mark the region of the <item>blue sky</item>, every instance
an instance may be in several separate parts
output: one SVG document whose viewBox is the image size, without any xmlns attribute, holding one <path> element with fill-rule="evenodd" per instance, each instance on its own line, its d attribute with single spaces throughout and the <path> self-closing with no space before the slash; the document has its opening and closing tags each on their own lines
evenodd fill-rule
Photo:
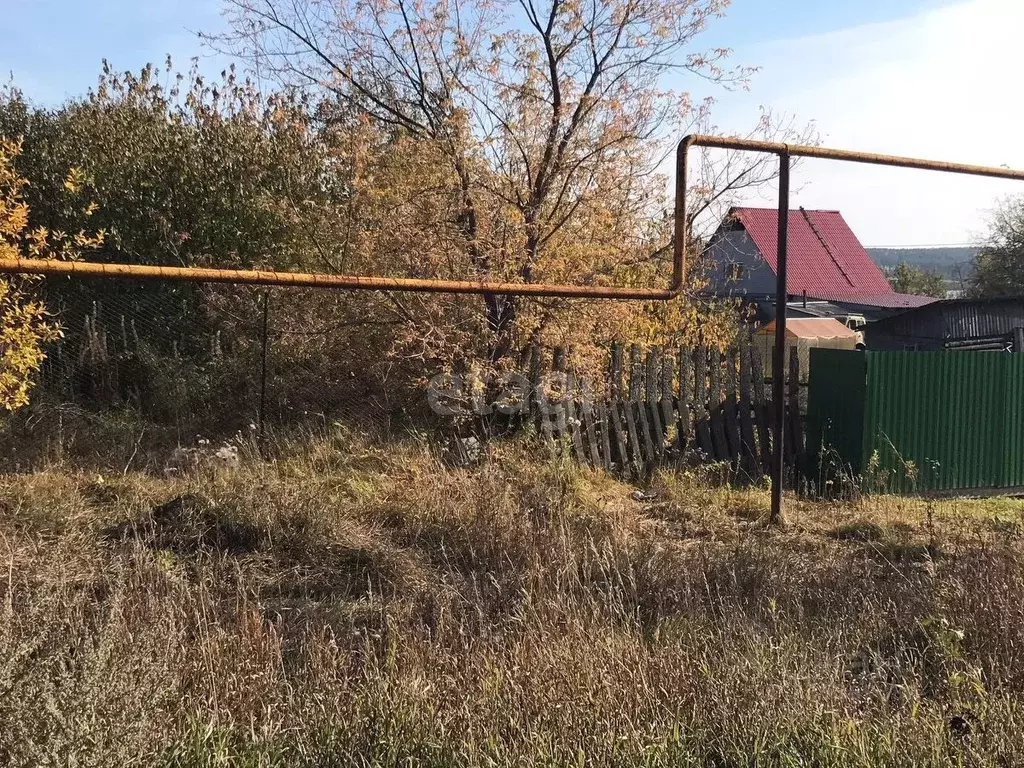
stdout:
<svg viewBox="0 0 1024 768">
<path fill-rule="evenodd" d="M 6 30 L 0 34 L 0 72 L 6 77 L 13 75 L 14 82 L 37 102 L 54 103 L 83 92 L 94 84 L 105 56 L 117 70 L 138 69 L 147 62 L 163 63 L 168 53 L 185 69 L 188 65 L 188 58 L 204 53 L 193 31 L 220 27 L 221 21 L 217 0 L 174 0 L 170 2 L 143 2 L 139 0 L 0 0 L 5 6 Z"/>
<path fill-rule="evenodd" d="M 148 3 L 137 0 L 4 0 L 7 29 L 15 34 L 3 34 L 0 49 L 0 74 L 13 75 L 15 82 L 36 100 L 50 104 L 83 92 L 93 84 L 105 56 L 116 69 L 137 69 L 147 62 L 162 63 L 168 53 L 184 66 L 191 56 L 210 56 L 197 41 L 194 32 L 222 29 L 218 0 L 180 0 Z M 920 9 L 941 4 L 939 0 L 862 0 L 856 3 L 839 0 L 734 0 L 725 19 L 716 21 L 707 33 L 707 43 L 742 49 L 767 41 L 820 34 L 859 25 L 904 17 Z"/>
<path fill-rule="evenodd" d="M 713 115 L 724 130 L 741 131 L 750 124 L 752 109 L 759 104 L 816 122 L 825 146 L 1024 169 L 1024 144 L 1019 138 L 1024 119 L 1024 102 L 1017 98 L 1020 60 L 1019 30 L 1024 29 L 1023 0 L 957 0 L 906 7 L 902 13 L 829 30 L 767 38 L 736 45 L 737 58 L 761 66 L 749 92 L 726 94 L 719 99 Z M 1024 183 L 812 160 L 803 162 L 794 173 L 794 205 L 841 210 L 865 245 L 957 244 L 977 240 L 996 201 L 1009 195 L 1024 193 Z"/>
<path fill-rule="evenodd" d="M 716 92 L 715 120 L 724 131 L 746 132 L 755 124 L 761 105 L 817 124 L 825 145 L 1024 168 L 1024 146 L 1017 134 L 1024 121 L 1024 103 L 1017 99 L 1018 35 L 1024 24 L 1024 0 L 734 0 L 726 18 L 714 22 L 703 39 L 707 45 L 733 47 L 735 63 L 761 67 L 748 92 Z M 147 62 L 162 63 L 168 53 L 185 69 L 191 56 L 208 56 L 194 35 L 195 30 L 216 31 L 222 27 L 218 0 L 181 0 L 147 3 L 136 0 L 4 0 L 6 28 L 0 34 L 0 77 L 9 75 L 36 103 L 55 104 L 92 86 L 105 56 L 116 69 L 137 69 Z M 1022 190 L 1007 182 L 807 161 L 796 170 L 794 205 L 840 209 L 867 245 L 910 245 L 959 243 L 974 239 L 983 229 L 987 212 L 999 197 Z M 226 62 L 215 57 L 203 60 L 203 69 L 218 71 Z M 970 147 L 958 143 L 967 132 L 980 140 Z"/>
<path fill-rule="evenodd" d="M 907 17 L 926 9 L 943 5 L 939 0 L 733 0 L 724 20 L 716 21 L 708 36 L 718 38 L 720 34 L 726 46 L 743 48 L 755 43 L 821 34 L 871 23 L 882 22 Z"/>
</svg>

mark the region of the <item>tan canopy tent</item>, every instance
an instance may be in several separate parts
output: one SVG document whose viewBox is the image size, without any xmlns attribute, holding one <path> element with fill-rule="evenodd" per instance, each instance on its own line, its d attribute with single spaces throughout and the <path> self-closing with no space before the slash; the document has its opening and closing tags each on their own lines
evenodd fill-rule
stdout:
<svg viewBox="0 0 1024 768">
<path fill-rule="evenodd" d="M 802 380 L 807 377 L 809 369 L 809 349 L 815 347 L 824 347 L 855 350 L 861 340 L 859 334 L 834 318 L 786 318 L 786 358 L 787 372 L 792 347 L 797 347 L 800 364 L 800 373 Z M 755 342 L 762 354 L 765 376 L 769 378 L 772 374 L 772 357 L 774 346 L 775 320 L 755 331 Z"/>
</svg>

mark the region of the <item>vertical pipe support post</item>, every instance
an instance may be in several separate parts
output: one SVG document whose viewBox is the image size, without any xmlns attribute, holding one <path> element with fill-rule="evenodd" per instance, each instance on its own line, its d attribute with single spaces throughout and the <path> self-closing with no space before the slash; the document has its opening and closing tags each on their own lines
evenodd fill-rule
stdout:
<svg viewBox="0 0 1024 768">
<path fill-rule="evenodd" d="M 791 159 L 787 148 L 779 152 L 779 185 L 776 298 L 775 305 L 775 330 L 773 360 L 772 391 L 774 420 L 770 520 L 774 524 L 784 524 L 784 513 L 782 503 L 782 490 L 784 470 L 784 443 L 786 410 L 785 395 L 785 369 L 786 315 L 788 296 L 787 270 L 788 262 L 788 226 L 790 195 L 790 173 Z"/>
</svg>

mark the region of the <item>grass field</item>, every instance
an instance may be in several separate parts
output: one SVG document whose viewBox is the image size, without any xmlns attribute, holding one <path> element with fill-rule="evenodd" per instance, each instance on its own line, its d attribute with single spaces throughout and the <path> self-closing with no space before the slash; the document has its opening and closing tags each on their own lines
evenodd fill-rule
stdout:
<svg viewBox="0 0 1024 768">
<path fill-rule="evenodd" d="M 509 443 L 474 469 L 447 469 L 414 439 L 386 444 L 346 432 L 280 446 L 276 459 L 245 458 L 238 470 L 201 469 L 185 477 L 134 474 L 103 476 L 56 465 L 44 472 L 0 477 L 0 764 L 16 766 L 216 766 L 343 765 L 347 766 L 1014 765 L 1024 761 L 1024 504 L 1011 500 L 941 502 L 879 497 L 841 503 L 790 502 L 789 528 L 767 528 L 765 491 L 718 488 L 689 472 L 658 476 L 654 500 L 636 501 L 630 487 Z"/>
</svg>

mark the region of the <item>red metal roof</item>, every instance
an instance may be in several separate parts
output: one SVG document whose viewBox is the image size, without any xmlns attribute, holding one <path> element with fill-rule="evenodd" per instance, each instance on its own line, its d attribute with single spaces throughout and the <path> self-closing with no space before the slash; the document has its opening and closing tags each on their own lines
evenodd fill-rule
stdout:
<svg viewBox="0 0 1024 768">
<path fill-rule="evenodd" d="M 828 300 L 846 299 L 852 295 L 879 299 L 894 293 L 882 271 L 873 261 L 838 211 L 811 210 L 797 209 L 789 213 L 787 290 L 790 295 L 801 295 L 805 290 L 808 296 Z M 777 244 L 778 216 L 777 209 L 736 207 L 730 211 L 730 216 L 746 230 L 773 272 L 777 272 Z"/>
</svg>

